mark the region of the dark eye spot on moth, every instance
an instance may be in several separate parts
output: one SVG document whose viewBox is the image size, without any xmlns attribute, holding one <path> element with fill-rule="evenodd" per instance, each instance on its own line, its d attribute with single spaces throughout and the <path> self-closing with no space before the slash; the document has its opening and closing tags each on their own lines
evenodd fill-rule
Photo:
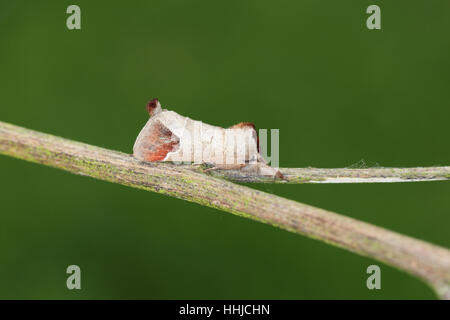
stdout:
<svg viewBox="0 0 450 320">
<path fill-rule="evenodd" d="M 250 122 L 242 122 L 227 128 L 223 128 L 211 125 L 182 116 L 172 111 L 162 109 L 158 99 L 152 99 L 147 104 L 146 108 L 150 118 L 139 134 L 133 148 L 133 156 L 139 160 L 151 162 L 159 161 L 203 163 L 214 164 L 214 169 L 231 170 L 238 170 L 244 168 L 248 170 L 255 170 L 261 175 L 283 178 L 278 169 L 268 166 L 263 158 L 259 153 L 259 142 L 255 125 Z"/>
</svg>

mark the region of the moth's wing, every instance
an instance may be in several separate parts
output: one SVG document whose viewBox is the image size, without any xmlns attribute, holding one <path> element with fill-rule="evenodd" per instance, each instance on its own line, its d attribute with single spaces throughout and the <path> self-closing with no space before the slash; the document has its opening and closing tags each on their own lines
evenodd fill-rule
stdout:
<svg viewBox="0 0 450 320">
<path fill-rule="evenodd" d="M 239 123 L 234 125 L 228 128 L 233 129 L 241 129 L 250 128 L 254 130 L 255 130 L 256 142 L 257 150 L 259 154 L 260 147 L 259 149 L 259 137 L 256 130 L 254 123 L 250 122 L 241 122 Z"/>
<path fill-rule="evenodd" d="M 165 126 L 159 121 L 149 121 L 142 130 L 137 139 L 133 149 L 134 157 L 142 161 L 163 161 L 169 152 L 176 151 L 179 147 L 179 138 L 175 135 Z"/>
</svg>

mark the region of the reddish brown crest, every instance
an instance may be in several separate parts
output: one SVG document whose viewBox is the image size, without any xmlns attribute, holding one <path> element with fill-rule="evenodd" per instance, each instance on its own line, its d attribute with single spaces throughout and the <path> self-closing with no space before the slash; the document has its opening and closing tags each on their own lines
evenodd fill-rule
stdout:
<svg viewBox="0 0 450 320">
<path fill-rule="evenodd" d="M 256 128 L 254 124 L 251 122 L 241 122 L 239 123 L 234 125 L 229 128 L 253 128 L 255 131 L 256 132 Z M 257 150 L 259 153 L 259 137 L 257 133 L 256 133 L 257 141 Z"/>
<path fill-rule="evenodd" d="M 151 100 L 147 103 L 147 110 L 151 117 L 157 110 L 158 106 L 160 106 L 160 104 L 157 98 L 155 98 Z"/>
</svg>

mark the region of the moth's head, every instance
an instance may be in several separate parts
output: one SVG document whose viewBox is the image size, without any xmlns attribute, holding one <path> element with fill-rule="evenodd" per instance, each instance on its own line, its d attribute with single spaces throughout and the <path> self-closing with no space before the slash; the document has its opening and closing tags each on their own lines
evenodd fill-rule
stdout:
<svg viewBox="0 0 450 320">
<path fill-rule="evenodd" d="M 150 116 L 152 116 L 162 111 L 160 101 L 156 98 L 151 100 L 147 103 L 147 110 Z"/>
</svg>

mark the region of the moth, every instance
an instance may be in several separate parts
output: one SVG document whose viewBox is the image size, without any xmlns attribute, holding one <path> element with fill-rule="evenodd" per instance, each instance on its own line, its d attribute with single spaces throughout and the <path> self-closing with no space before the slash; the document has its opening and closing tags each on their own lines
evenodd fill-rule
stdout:
<svg viewBox="0 0 450 320">
<path fill-rule="evenodd" d="M 260 175 L 284 178 L 278 169 L 269 166 L 259 152 L 259 141 L 254 123 L 242 122 L 228 128 L 224 128 L 203 123 L 162 108 L 158 99 L 153 99 L 147 103 L 147 108 L 150 118 L 137 137 L 133 149 L 133 154 L 136 159 L 149 162 L 162 161 L 181 163 L 208 164 L 212 167 L 208 170 L 222 169 L 251 171 Z"/>
</svg>

